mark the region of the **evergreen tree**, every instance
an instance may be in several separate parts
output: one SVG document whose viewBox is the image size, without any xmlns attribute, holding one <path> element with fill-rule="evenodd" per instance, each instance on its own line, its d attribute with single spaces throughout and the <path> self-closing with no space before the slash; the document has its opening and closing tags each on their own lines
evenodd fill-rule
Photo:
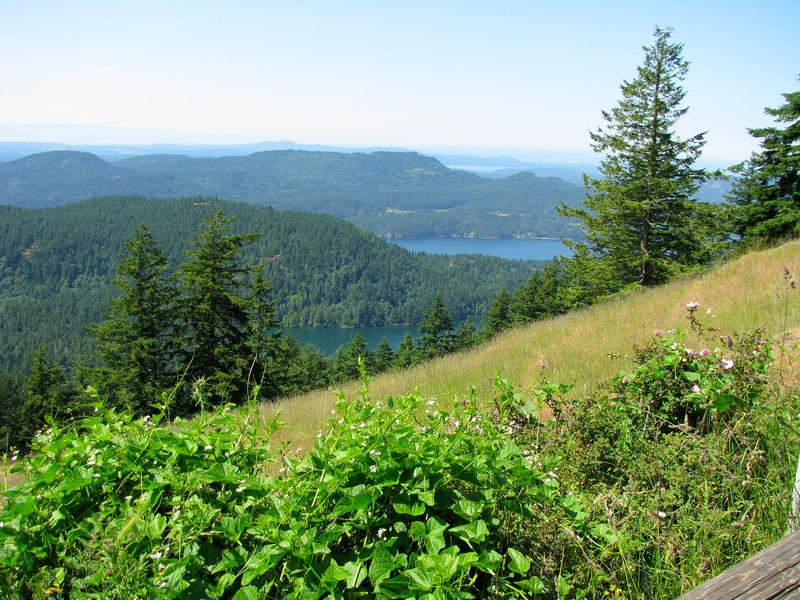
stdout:
<svg viewBox="0 0 800 600">
<path fill-rule="evenodd" d="M 441 295 L 436 294 L 431 310 L 424 312 L 424 320 L 418 327 L 421 335 L 418 341 L 418 346 L 422 355 L 426 357 L 439 356 L 450 352 L 452 343 L 452 317 L 443 302 Z"/>
<path fill-rule="evenodd" d="M 409 331 L 406 331 L 403 339 L 399 345 L 395 353 L 393 365 L 395 369 L 404 369 L 412 366 L 418 362 L 418 356 L 416 351 L 414 342 Z"/>
<path fill-rule="evenodd" d="M 23 404 L 21 414 L 21 429 L 23 439 L 30 440 L 41 429 L 45 426 L 47 417 L 53 418 L 57 422 L 66 424 L 79 410 L 76 392 L 70 384 L 67 375 L 60 366 L 49 361 L 44 346 L 39 346 L 34 353 L 30 373 L 23 386 Z"/>
<path fill-rule="evenodd" d="M 621 84 L 622 100 L 609 112 L 602 112 L 608 127 L 591 134 L 593 150 L 605 154 L 600 164 L 601 179 L 585 177 L 585 185 L 590 191 L 583 208 L 574 208 L 562 203 L 558 211 L 563 215 L 579 219 L 586 234 L 586 242 L 567 242 L 576 254 L 566 261 L 566 269 L 575 288 L 571 299 L 574 304 L 585 303 L 633 284 L 648 286 L 660 283 L 691 266 L 709 260 L 711 248 L 704 238 L 706 227 L 698 216 L 696 202 L 692 197 L 707 174 L 693 166 L 704 144 L 704 133 L 682 141 L 673 131 L 674 124 L 689 110 L 681 105 L 687 93 L 680 84 L 688 73 L 688 62 L 682 58 L 683 44 L 670 44 L 671 29 L 656 29 L 654 46 L 645 48 L 644 64 L 638 68 L 636 79 Z"/>
<path fill-rule="evenodd" d="M 184 295 L 181 301 L 181 318 L 186 328 L 183 364 L 190 382 L 202 381 L 208 399 L 213 405 L 226 401 L 241 402 L 247 397 L 250 368 L 256 358 L 250 321 L 254 304 L 245 296 L 248 289 L 245 280 L 252 270 L 238 264 L 238 253 L 245 244 L 250 244 L 258 238 L 258 234 L 227 234 L 232 218 L 225 218 L 220 210 L 201 222 L 207 228 L 194 237 L 193 249 L 186 251 L 190 259 L 180 267 Z"/>
<path fill-rule="evenodd" d="M 128 253 L 119 264 L 114 285 L 123 292 L 123 296 L 111 300 L 104 322 L 87 328 L 93 335 L 98 348 L 97 356 L 103 364 L 90 375 L 94 384 L 124 407 L 133 409 L 136 414 L 150 413 L 150 405 L 156 401 L 162 391 L 171 389 L 177 384 L 174 364 L 175 340 L 172 334 L 176 319 L 175 304 L 177 293 L 173 277 L 168 275 L 168 261 L 153 240 L 146 226 L 142 224 L 135 229 L 135 236 L 126 246 Z"/>
<path fill-rule="evenodd" d="M 18 375 L 0 371 L 0 454 L 6 453 L 11 448 L 20 448 L 28 441 L 24 439 L 23 432 L 22 407 L 22 384 Z"/>
<path fill-rule="evenodd" d="M 764 110 L 778 122 L 788 124 L 785 128 L 772 127 L 749 129 L 751 135 L 760 139 L 761 152 L 753 154 L 749 160 L 733 169 L 739 176 L 733 187 L 730 198 L 737 207 L 734 211 L 736 232 L 745 240 L 758 240 L 772 242 L 800 235 L 800 91 L 784 94 L 786 103 L 776 109 L 768 108 Z"/>
<path fill-rule="evenodd" d="M 567 311 L 560 297 L 561 279 L 561 261 L 557 258 L 543 269 L 534 271 L 530 279 L 516 290 L 512 297 L 510 309 L 512 321 L 518 323 L 534 321 L 552 317 Z"/>
<path fill-rule="evenodd" d="M 379 344 L 376 348 L 373 354 L 373 358 L 375 371 L 377 373 L 385 372 L 391 368 L 394 360 L 394 352 L 385 335 Z"/>
<path fill-rule="evenodd" d="M 373 374 L 375 370 L 373 353 L 369 350 L 367 341 L 359 331 L 348 344 L 347 348 L 341 347 L 336 351 L 334 358 L 333 369 L 335 378 L 340 381 L 345 381 L 359 378 L 360 375 L 358 366 L 360 358 L 363 360 L 368 374 Z"/>
<path fill-rule="evenodd" d="M 484 325 L 481 329 L 480 336 L 481 340 L 487 340 L 499 333 L 511 327 L 512 323 L 511 316 L 511 296 L 504 288 L 495 298 L 485 319 Z"/>
<path fill-rule="evenodd" d="M 470 316 L 468 316 L 459 326 L 454 334 L 453 343 L 454 350 L 458 351 L 468 349 L 474 346 L 475 342 L 475 326 Z"/>
<path fill-rule="evenodd" d="M 282 394 L 280 382 L 281 370 L 288 369 L 288 363 L 295 359 L 299 353 L 299 348 L 294 341 L 285 340 L 281 331 L 273 331 L 280 323 L 275 314 L 275 303 L 272 297 L 272 287 L 270 282 L 263 277 L 262 269 L 258 269 L 255 279 L 250 286 L 247 308 L 249 313 L 247 347 L 249 352 L 250 362 L 246 379 L 261 386 L 261 395 L 266 398 L 274 398 Z"/>
<path fill-rule="evenodd" d="M 320 350 L 311 344 L 307 344 L 301 348 L 289 371 L 292 378 L 282 394 L 288 396 L 298 394 L 325 387 L 331 383 L 331 376 L 332 361 Z"/>
</svg>

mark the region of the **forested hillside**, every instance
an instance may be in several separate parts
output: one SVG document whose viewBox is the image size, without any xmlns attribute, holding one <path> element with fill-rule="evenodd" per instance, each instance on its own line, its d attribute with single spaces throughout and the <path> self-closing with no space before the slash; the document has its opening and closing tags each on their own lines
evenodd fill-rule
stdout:
<svg viewBox="0 0 800 600">
<path fill-rule="evenodd" d="M 497 181 L 446 167 L 433 158 L 409 152 L 345 153 L 293 151 L 263 151 L 244 157 L 196 158 L 174 155 L 152 155 L 109 163 L 89 153 L 66 151 L 47 152 L 0 164 L 0 203 L 33 208 L 59 206 L 85 199 L 107 195 L 139 194 L 148 197 L 172 198 L 199 195 L 210 195 L 288 210 L 299 210 L 337 215 L 380 235 L 390 237 L 459 236 L 496 237 L 523 236 L 580 238 L 580 228 L 557 215 L 555 208 L 560 202 L 577 206 L 585 196 L 584 189 L 560 179 L 521 173 Z"/>
<path fill-rule="evenodd" d="M 90 350 L 90 337 L 82 328 L 101 319 L 115 291 L 111 283 L 125 243 L 132 239 L 135 226 L 145 223 L 175 269 L 184 259 L 192 236 L 201 230 L 200 221 L 219 209 L 236 218 L 232 225 L 234 233 L 262 233 L 259 239 L 242 250 L 244 264 L 264 263 L 264 276 L 273 282 L 276 311 L 284 326 L 339 327 L 418 324 L 438 292 L 455 319 L 486 312 L 494 296 L 503 289 L 514 289 L 530 277 L 532 264 L 481 256 L 436 256 L 414 255 L 334 216 L 278 211 L 266 207 L 201 197 L 172 200 L 155 200 L 138 197 L 107 197 L 43 210 L 0 205 L 0 355 L 6 368 L 23 367 L 40 343 L 56 351 L 60 361 Z"/>
</svg>

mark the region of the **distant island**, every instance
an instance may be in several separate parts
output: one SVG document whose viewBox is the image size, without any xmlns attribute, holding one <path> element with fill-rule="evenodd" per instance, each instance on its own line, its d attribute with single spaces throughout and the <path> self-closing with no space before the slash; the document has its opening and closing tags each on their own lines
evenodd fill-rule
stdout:
<svg viewBox="0 0 800 600">
<path fill-rule="evenodd" d="M 382 237 L 483 237 L 580 238 L 582 234 L 577 225 L 559 216 L 554 208 L 562 202 L 577 207 L 585 196 L 584 188 L 554 177 L 540 177 L 525 171 L 498 180 L 448 168 L 434 158 L 410 152 L 341 153 L 282 150 L 216 158 L 194 158 L 178 155 L 146 155 L 111 163 L 87 152 L 65 151 L 44 152 L 0 164 L 0 203 L 33 208 L 61 206 L 92 197 L 133 194 L 149 197 L 172 198 L 199 195 L 220 197 L 287 210 L 296 210 L 336 215 Z"/>
</svg>

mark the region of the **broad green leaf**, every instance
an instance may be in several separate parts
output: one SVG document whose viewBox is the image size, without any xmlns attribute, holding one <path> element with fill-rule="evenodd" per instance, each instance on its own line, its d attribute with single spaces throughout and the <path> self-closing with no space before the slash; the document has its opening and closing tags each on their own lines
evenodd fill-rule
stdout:
<svg viewBox="0 0 800 600">
<path fill-rule="evenodd" d="M 234 595 L 232 600 L 259 600 L 258 588 L 254 586 L 247 586 L 239 589 L 239 591 Z"/>
<path fill-rule="evenodd" d="M 367 570 L 364 564 L 360 562 L 355 562 L 349 561 L 343 565 L 343 568 L 347 570 L 350 575 L 346 583 L 347 587 L 351 589 L 359 587 L 367 576 Z"/>
<path fill-rule="evenodd" d="M 396 513 L 401 514 L 407 514 L 413 516 L 418 516 L 424 513 L 426 509 L 426 505 L 421 502 L 416 502 L 412 505 L 404 503 L 399 502 L 392 505 Z"/>
<path fill-rule="evenodd" d="M 524 575 L 530 569 L 531 559 L 513 548 L 508 548 L 508 555 L 510 559 L 509 568 L 513 571 L 522 575 Z"/>
<path fill-rule="evenodd" d="M 478 520 L 471 523 L 451 528 L 450 533 L 456 534 L 462 539 L 469 541 L 473 541 L 482 542 L 489 533 L 489 530 L 486 524 L 483 520 Z"/>
<path fill-rule="evenodd" d="M 383 580 L 376 589 L 376 592 L 384 595 L 390 598 L 405 598 L 414 597 L 410 589 L 409 582 L 407 578 L 401 575 L 388 579 Z"/>
<path fill-rule="evenodd" d="M 352 573 L 347 569 L 338 565 L 332 561 L 330 565 L 323 575 L 322 580 L 324 582 L 334 583 L 347 580 L 351 577 Z"/>
<path fill-rule="evenodd" d="M 489 549 L 481 553 L 477 565 L 481 569 L 488 572 L 493 573 L 499 568 L 503 558 L 500 554 L 493 550 Z"/>
<path fill-rule="evenodd" d="M 432 571 L 444 581 L 448 581 L 457 573 L 459 564 L 458 556 L 450 554 L 446 554 L 432 555 L 428 554 L 419 556 L 418 563 L 425 567 L 427 571 Z"/>
<path fill-rule="evenodd" d="M 434 492 L 418 492 L 418 496 L 420 500 L 429 506 L 435 506 L 435 496 Z"/>
<path fill-rule="evenodd" d="M 505 461 L 511 458 L 520 454 L 520 447 L 511 440 L 508 440 L 503 446 L 500 451 L 499 456 L 499 461 Z"/>
<path fill-rule="evenodd" d="M 462 571 L 469 570 L 472 566 L 476 565 L 479 559 L 477 552 L 466 552 L 458 555 L 458 569 Z"/>
<path fill-rule="evenodd" d="M 211 572 L 216 573 L 239 567 L 246 563 L 247 555 L 247 550 L 240 546 L 238 546 L 233 549 L 223 551 L 221 558 L 214 567 Z"/>
<path fill-rule="evenodd" d="M 242 585 L 247 585 L 254 579 L 276 565 L 285 554 L 285 551 L 274 545 L 269 545 L 254 554 L 247 562 L 245 566 L 245 570 L 242 576 Z"/>
<path fill-rule="evenodd" d="M 557 579 L 557 590 L 559 598 L 566 598 L 572 589 L 572 585 L 563 577 L 560 574 Z"/>
<path fill-rule="evenodd" d="M 444 538 L 444 533 L 448 527 L 447 523 L 437 517 L 431 517 L 427 522 L 427 527 L 428 533 L 424 537 L 426 547 L 429 554 L 437 554 L 446 546 Z"/>
<path fill-rule="evenodd" d="M 412 538 L 417 539 L 424 537 L 427 533 L 426 527 L 424 523 L 420 521 L 414 521 L 411 525 L 409 532 Z"/>
<path fill-rule="evenodd" d="M 393 569 L 394 565 L 392 558 L 385 546 L 382 542 L 377 542 L 373 551 L 372 559 L 370 563 L 368 574 L 373 586 L 377 585 L 390 574 Z"/>
<path fill-rule="evenodd" d="M 366 508 L 372 504 L 379 496 L 380 492 L 374 490 L 369 492 L 363 492 L 356 496 L 345 496 L 338 501 L 330 517 L 334 519 L 345 514 Z"/>
<path fill-rule="evenodd" d="M 391 468 L 387 469 L 382 469 L 379 474 L 378 478 L 376 479 L 375 484 L 379 486 L 392 486 L 397 485 L 400 479 L 401 471 L 396 468 Z"/>
<path fill-rule="evenodd" d="M 545 593 L 545 587 L 541 579 L 535 576 L 528 579 L 516 583 L 516 585 L 525 589 L 535 595 L 539 595 Z"/>
<path fill-rule="evenodd" d="M 597 538 L 601 538 L 610 543 L 614 543 L 617 541 L 617 537 L 609 526 L 605 524 L 601 523 L 594 526 L 591 531 L 592 535 Z"/>
<path fill-rule="evenodd" d="M 403 572 L 403 576 L 404 576 L 411 580 L 410 586 L 414 589 L 431 590 L 433 583 L 433 581 L 430 573 L 426 570 L 418 568 L 410 569 Z"/>
</svg>

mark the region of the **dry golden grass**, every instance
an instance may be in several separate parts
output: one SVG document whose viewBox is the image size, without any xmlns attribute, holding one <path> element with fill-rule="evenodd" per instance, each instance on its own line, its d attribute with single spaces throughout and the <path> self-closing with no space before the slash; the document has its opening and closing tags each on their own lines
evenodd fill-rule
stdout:
<svg viewBox="0 0 800 600">
<path fill-rule="evenodd" d="M 480 393 L 491 389 L 493 377 L 500 375 L 524 394 L 535 384 L 542 381 L 576 384 L 574 394 L 588 392 L 601 382 L 631 366 L 626 357 L 635 344 L 649 340 L 655 330 L 687 329 L 686 302 L 699 301 L 698 319 L 705 324 L 728 332 L 749 330 L 764 325 L 768 337 L 773 338 L 800 326 L 800 289 L 785 289 L 784 266 L 793 274 L 800 276 L 800 243 L 792 242 L 778 248 L 754 252 L 700 274 L 653 289 L 642 290 L 589 308 L 556 318 L 514 328 L 475 350 L 447 356 L 401 372 L 384 374 L 375 378 L 370 385 L 370 397 L 380 398 L 407 393 L 417 388 L 426 397 L 450 398 L 467 393 L 472 386 Z M 333 389 L 317 391 L 263 407 L 266 415 L 278 410 L 289 427 L 285 434 L 293 446 L 307 446 L 329 419 L 335 403 Z M 355 397 L 361 384 L 354 382 L 339 386 L 349 399 Z"/>
</svg>

